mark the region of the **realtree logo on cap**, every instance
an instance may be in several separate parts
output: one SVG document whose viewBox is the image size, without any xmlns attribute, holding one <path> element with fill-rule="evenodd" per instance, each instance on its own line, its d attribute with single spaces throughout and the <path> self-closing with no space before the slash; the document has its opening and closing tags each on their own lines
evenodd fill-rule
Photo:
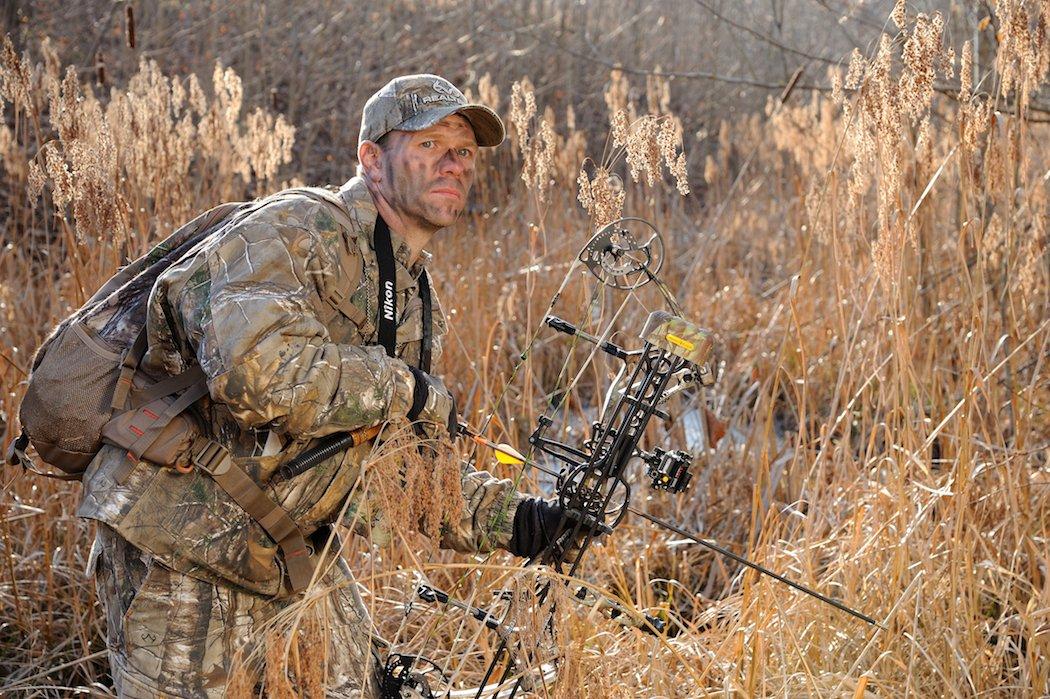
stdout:
<svg viewBox="0 0 1050 699">
<path fill-rule="evenodd" d="M 451 88 L 440 81 L 435 81 L 431 88 L 432 92 L 422 95 L 417 92 L 414 92 L 408 95 L 414 112 L 418 113 L 423 106 L 437 102 L 457 104 L 465 103 L 465 100 Z"/>
<path fill-rule="evenodd" d="M 433 90 L 437 93 L 444 95 L 450 100 L 455 101 L 459 101 L 461 98 L 461 93 L 450 85 L 439 80 L 435 80 L 433 86 Z"/>
</svg>

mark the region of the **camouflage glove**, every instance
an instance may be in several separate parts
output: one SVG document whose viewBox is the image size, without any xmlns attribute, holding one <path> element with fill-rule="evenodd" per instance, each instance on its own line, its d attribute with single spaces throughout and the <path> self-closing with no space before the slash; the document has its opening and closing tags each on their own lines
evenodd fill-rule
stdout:
<svg viewBox="0 0 1050 699">
<path fill-rule="evenodd" d="M 407 416 L 410 421 L 423 423 L 424 428 L 430 436 L 437 437 L 440 433 L 435 434 L 433 427 L 436 426 L 447 433 L 453 440 L 458 434 L 458 417 L 454 399 L 444 386 L 441 380 L 415 367 L 409 366 L 415 380 L 412 405 Z"/>
<path fill-rule="evenodd" d="M 515 514 L 511 538 L 506 547 L 511 554 L 526 558 L 534 558 L 545 551 L 555 555 L 559 553 L 556 549 L 562 546 L 561 562 L 572 565 L 579 556 L 581 545 L 588 535 L 588 527 L 582 526 L 571 542 L 566 545 L 565 539 L 577 523 L 576 517 L 566 513 L 556 499 L 525 498 L 519 502 Z M 609 529 L 605 525 L 601 525 L 594 534 L 594 539 L 608 533 Z"/>
</svg>

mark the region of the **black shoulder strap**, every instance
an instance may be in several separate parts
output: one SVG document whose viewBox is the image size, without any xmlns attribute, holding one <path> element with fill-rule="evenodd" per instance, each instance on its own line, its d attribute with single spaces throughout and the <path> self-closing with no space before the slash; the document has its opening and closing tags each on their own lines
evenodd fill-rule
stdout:
<svg viewBox="0 0 1050 699">
<path fill-rule="evenodd" d="M 389 228 L 381 216 L 377 216 L 374 232 L 374 243 L 379 273 L 378 306 L 378 340 L 390 357 L 396 357 L 397 308 L 396 297 L 396 270 Z M 419 292 L 423 307 L 422 318 L 423 331 L 421 343 L 419 368 L 423 371 L 429 373 L 431 368 L 432 348 L 432 305 L 430 287 L 427 273 L 424 269 L 419 276 Z"/>
<path fill-rule="evenodd" d="M 432 357 L 432 309 L 431 292 L 428 273 L 424 268 L 419 275 L 419 293 L 422 303 L 422 323 L 423 327 L 421 343 L 419 369 L 430 374 Z"/>
<path fill-rule="evenodd" d="M 396 332 L 397 328 L 395 264 L 389 228 L 381 216 L 377 216 L 374 232 L 374 241 L 379 273 L 378 306 L 378 339 L 390 357 L 396 356 Z"/>
</svg>

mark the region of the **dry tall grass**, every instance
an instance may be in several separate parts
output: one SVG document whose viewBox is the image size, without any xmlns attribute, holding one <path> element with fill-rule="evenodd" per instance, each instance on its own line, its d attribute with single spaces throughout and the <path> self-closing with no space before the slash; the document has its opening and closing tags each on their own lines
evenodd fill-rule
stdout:
<svg viewBox="0 0 1050 699">
<path fill-rule="evenodd" d="M 876 629 L 642 523 L 626 522 L 585 566 L 587 580 L 629 606 L 677 619 L 683 628 L 675 638 L 655 639 L 559 600 L 560 681 L 539 696 L 869 695 L 888 696 L 1036 696 L 1050 693 L 1050 402 L 1049 127 L 1032 104 L 1050 72 L 1050 3 L 1000 0 L 985 32 L 997 31 L 994 64 L 977 61 L 971 43 L 950 47 L 939 15 L 923 16 L 899 1 L 883 38 L 829 74 L 832 92 L 771 101 L 765 113 L 721 123 L 701 176 L 683 177 L 680 128 L 664 83 L 615 73 L 607 80 L 608 146 L 588 144 L 574 114 L 548 108 L 526 80 L 512 86 L 481 79 L 473 90 L 511 108 L 512 144 L 487 158 L 470 215 L 436 244 L 441 296 L 452 320 L 445 372 L 473 423 L 494 415 L 490 437 L 522 445 L 560 375 L 579 372 L 584 354 L 564 358 L 566 343 L 545 333 L 513 374 L 573 256 L 596 224 L 623 213 L 648 217 L 666 235 L 669 255 L 663 275 L 693 318 L 717 332 L 724 366 L 710 404 L 731 426 L 717 450 L 697 452 L 698 474 L 690 491 L 641 504 L 878 618 L 886 630 Z M 60 57 L 44 48 L 42 65 L 4 51 L 2 150 L 7 217 L 0 271 L 0 381 L 6 444 L 14 435 L 13 413 L 32 349 L 46 330 L 123 261 L 204 205 L 276 189 L 290 169 L 291 127 L 267 111 L 243 117 L 238 76 L 217 68 L 209 97 L 194 78 L 172 81 L 147 62 L 130 82 L 104 99 L 60 69 Z M 83 573 L 90 528 L 73 518 L 77 488 L 6 471 L 0 508 L 1 582 L 0 691 L 53 696 L 106 681 L 93 592 Z M 400 606 L 412 591 L 412 569 L 422 569 L 434 584 L 487 605 L 492 588 L 528 589 L 531 581 L 498 555 L 482 563 L 432 551 L 423 538 L 405 531 L 402 545 L 374 551 L 358 539 L 345 552 L 364 583 L 384 636 L 459 665 L 461 680 L 474 679 L 496 640 L 459 616 Z M 570 280 L 554 312 L 594 328 L 605 327 L 623 296 L 590 296 L 594 286 L 583 276 Z M 579 435 L 608 377 L 600 364 L 586 371 L 559 414 L 564 435 Z M 305 688 L 317 683 L 296 669 L 321 632 L 309 616 L 289 654 L 270 653 Z M 660 299 L 648 286 L 628 302 L 618 320 L 623 343 Z M 655 428 L 651 437 L 684 445 L 693 402 L 671 406 L 681 420 Z M 522 487 L 543 487 L 530 475 Z"/>
</svg>

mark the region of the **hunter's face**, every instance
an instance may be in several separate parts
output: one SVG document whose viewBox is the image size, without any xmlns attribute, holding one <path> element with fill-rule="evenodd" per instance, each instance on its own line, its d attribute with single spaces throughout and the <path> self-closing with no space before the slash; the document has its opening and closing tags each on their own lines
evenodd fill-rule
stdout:
<svg viewBox="0 0 1050 699">
<path fill-rule="evenodd" d="M 414 219 L 419 225 L 436 230 L 452 224 L 463 211 L 474 179 L 476 157 L 478 148 L 473 129 L 463 116 L 450 115 L 431 127 L 417 132 L 392 131 L 381 156 L 383 172 L 382 190 L 386 199 L 400 215 Z"/>
</svg>

